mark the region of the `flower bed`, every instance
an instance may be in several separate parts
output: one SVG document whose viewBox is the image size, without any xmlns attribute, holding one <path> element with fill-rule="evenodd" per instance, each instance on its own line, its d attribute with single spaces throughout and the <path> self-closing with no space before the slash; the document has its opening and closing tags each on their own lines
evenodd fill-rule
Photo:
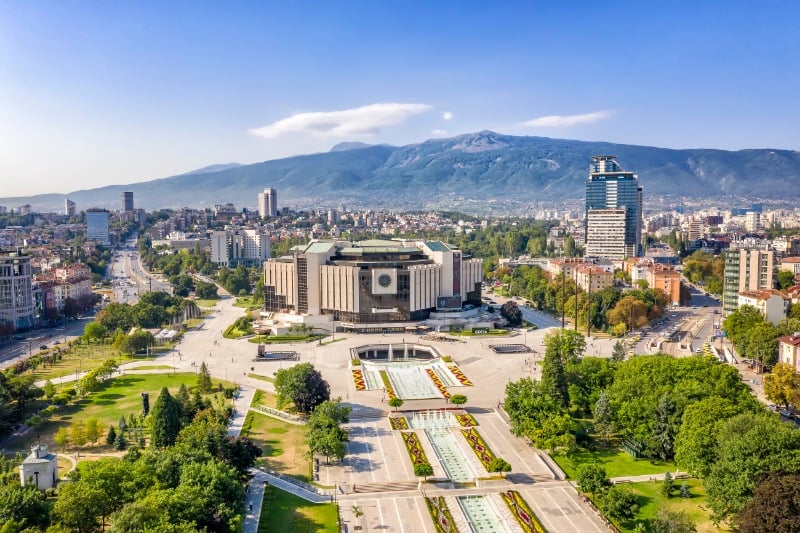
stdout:
<svg viewBox="0 0 800 533">
<path fill-rule="evenodd" d="M 530 508 L 525 500 L 521 497 L 517 491 L 510 490 L 500 494 L 503 500 L 509 508 L 521 527 L 525 533 L 546 533 L 545 529 L 534 513 Z"/>
<path fill-rule="evenodd" d="M 427 457 L 417 437 L 416 433 L 412 432 L 401 432 L 404 441 L 411 460 L 414 465 L 428 463 Z"/>
<path fill-rule="evenodd" d="M 396 398 L 397 396 L 394 390 L 390 380 L 388 374 L 385 370 L 381 370 L 380 373 L 381 378 L 384 385 L 385 390 L 389 397 L 389 399 Z"/>
<path fill-rule="evenodd" d="M 469 413 L 454 415 L 459 424 L 463 427 L 471 427 L 479 425 L 475 418 Z"/>
<path fill-rule="evenodd" d="M 409 426 L 407 421 L 405 417 L 401 416 L 399 417 L 393 417 L 389 418 L 391 428 L 395 430 L 408 430 Z"/>
<path fill-rule="evenodd" d="M 473 384 L 460 370 L 457 366 L 453 365 L 448 365 L 448 368 L 450 371 L 463 386 L 473 386 Z"/>
<path fill-rule="evenodd" d="M 467 440 L 470 446 L 488 472 L 491 464 L 495 457 L 495 456 L 475 429 L 471 427 L 469 429 L 461 430 L 461 432 Z"/>
<path fill-rule="evenodd" d="M 440 497 L 425 498 L 428 510 L 433 520 L 435 527 L 437 533 L 450 533 L 458 531 L 453 517 L 443 497 L 439 496 Z"/>
<path fill-rule="evenodd" d="M 356 391 L 362 391 L 366 390 L 366 386 L 362 371 L 360 370 L 352 370 L 353 379 L 355 384 Z"/>
<path fill-rule="evenodd" d="M 450 394 L 447 390 L 438 376 L 431 368 L 426 368 L 426 372 L 444 398 L 450 398 Z"/>
</svg>

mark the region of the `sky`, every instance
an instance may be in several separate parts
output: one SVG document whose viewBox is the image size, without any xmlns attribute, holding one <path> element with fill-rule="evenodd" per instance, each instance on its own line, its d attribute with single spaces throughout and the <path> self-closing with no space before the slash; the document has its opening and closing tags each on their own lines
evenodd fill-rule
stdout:
<svg viewBox="0 0 800 533">
<path fill-rule="evenodd" d="M 800 3 L 792 1 L 541 2 L 399 1 L 284 2 L 52 1 L 0 0 L 0 197 L 56 193 L 157 179 L 218 163 L 248 163 L 323 151 L 344 140 L 401 145 L 488 129 L 503 133 L 681 148 L 771 148 L 800 149 Z"/>
</svg>

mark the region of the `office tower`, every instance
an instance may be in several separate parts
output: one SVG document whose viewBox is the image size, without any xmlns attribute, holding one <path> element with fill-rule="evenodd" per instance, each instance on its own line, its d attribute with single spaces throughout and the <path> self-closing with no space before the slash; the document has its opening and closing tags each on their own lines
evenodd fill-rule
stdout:
<svg viewBox="0 0 800 533">
<path fill-rule="evenodd" d="M 214 231 L 211 236 L 211 260 L 214 264 L 231 268 L 241 265 L 249 267 L 254 266 L 261 266 L 270 256 L 270 235 L 262 228 L 247 229 L 239 228 L 227 228 L 220 231 Z"/>
<path fill-rule="evenodd" d="M 258 194 L 258 206 L 259 214 L 262 218 L 273 217 L 277 216 L 277 193 L 275 188 L 265 188 L 264 191 Z"/>
<path fill-rule="evenodd" d="M 94 208 L 86 211 L 87 236 L 87 240 L 94 241 L 104 245 L 110 244 L 109 227 L 109 210 Z"/>
<path fill-rule="evenodd" d="M 34 326 L 34 309 L 35 305 L 32 288 L 32 275 L 30 258 L 18 251 L 0 251 L 0 323 L 12 326 L 14 330 L 19 329 L 27 329 Z"/>
<path fill-rule="evenodd" d="M 75 216 L 76 212 L 76 206 L 75 202 L 72 201 L 67 198 L 65 198 L 65 215 L 69 217 Z"/>
<path fill-rule="evenodd" d="M 130 212 L 134 211 L 134 203 L 133 192 L 127 191 L 121 193 L 121 203 L 123 212 Z"/>
<path fill-rule="evenodd" d="M 723 283 L 723 313 L 725 317 L 738 308 L 739 292 L 746 291 L 758 291 L 773 288 L 775 283 L 777 264 L 774 250 L 761 248 L 739 248 L 725 251 L 723 255 L 725 260 Z"/>
<path fill-rule="evenodd" d="M 616 156 L 592 156 L 589 178 L 586 187 L 586 255 L 617 259 L 641 255 L 642 211 L 642 189 L 635 174 L 627 171 L 623 171 L 616 161 Z M 613 228 L 614 224 L 622 224 L 621 228 Z"/>
</svg>

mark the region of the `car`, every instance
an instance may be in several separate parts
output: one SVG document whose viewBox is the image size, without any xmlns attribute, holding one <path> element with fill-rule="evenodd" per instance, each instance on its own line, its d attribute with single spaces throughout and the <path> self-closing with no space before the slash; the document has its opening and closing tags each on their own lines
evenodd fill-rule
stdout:
<svg viewBox="0 0 800 533">
<path fill-rule="evenodd" d="M 42 350 L 44 350 L 48 348 L 46 344 L 42 344 L 44 345 L 40 345 L 39 349 Z"/>
</svg>

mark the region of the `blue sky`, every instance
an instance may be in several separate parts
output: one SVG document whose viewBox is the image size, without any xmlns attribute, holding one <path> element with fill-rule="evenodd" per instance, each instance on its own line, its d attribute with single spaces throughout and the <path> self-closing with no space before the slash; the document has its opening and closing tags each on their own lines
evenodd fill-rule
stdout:
<svg viewBox="0 0 800 533">
<path fill-rule="evenodd" d="M 487 129 L 518 135 L 534 135 L 681 148 L 800 148 L 800 35 L 798 2 L 382 2 L 232 2 L 121 2 L 0 0 L 0 197 L 59 192 L 156 179 L 216 163 L 247 163 L 324 150 L 343 140 L 404 144 Z"/>
</svg>

